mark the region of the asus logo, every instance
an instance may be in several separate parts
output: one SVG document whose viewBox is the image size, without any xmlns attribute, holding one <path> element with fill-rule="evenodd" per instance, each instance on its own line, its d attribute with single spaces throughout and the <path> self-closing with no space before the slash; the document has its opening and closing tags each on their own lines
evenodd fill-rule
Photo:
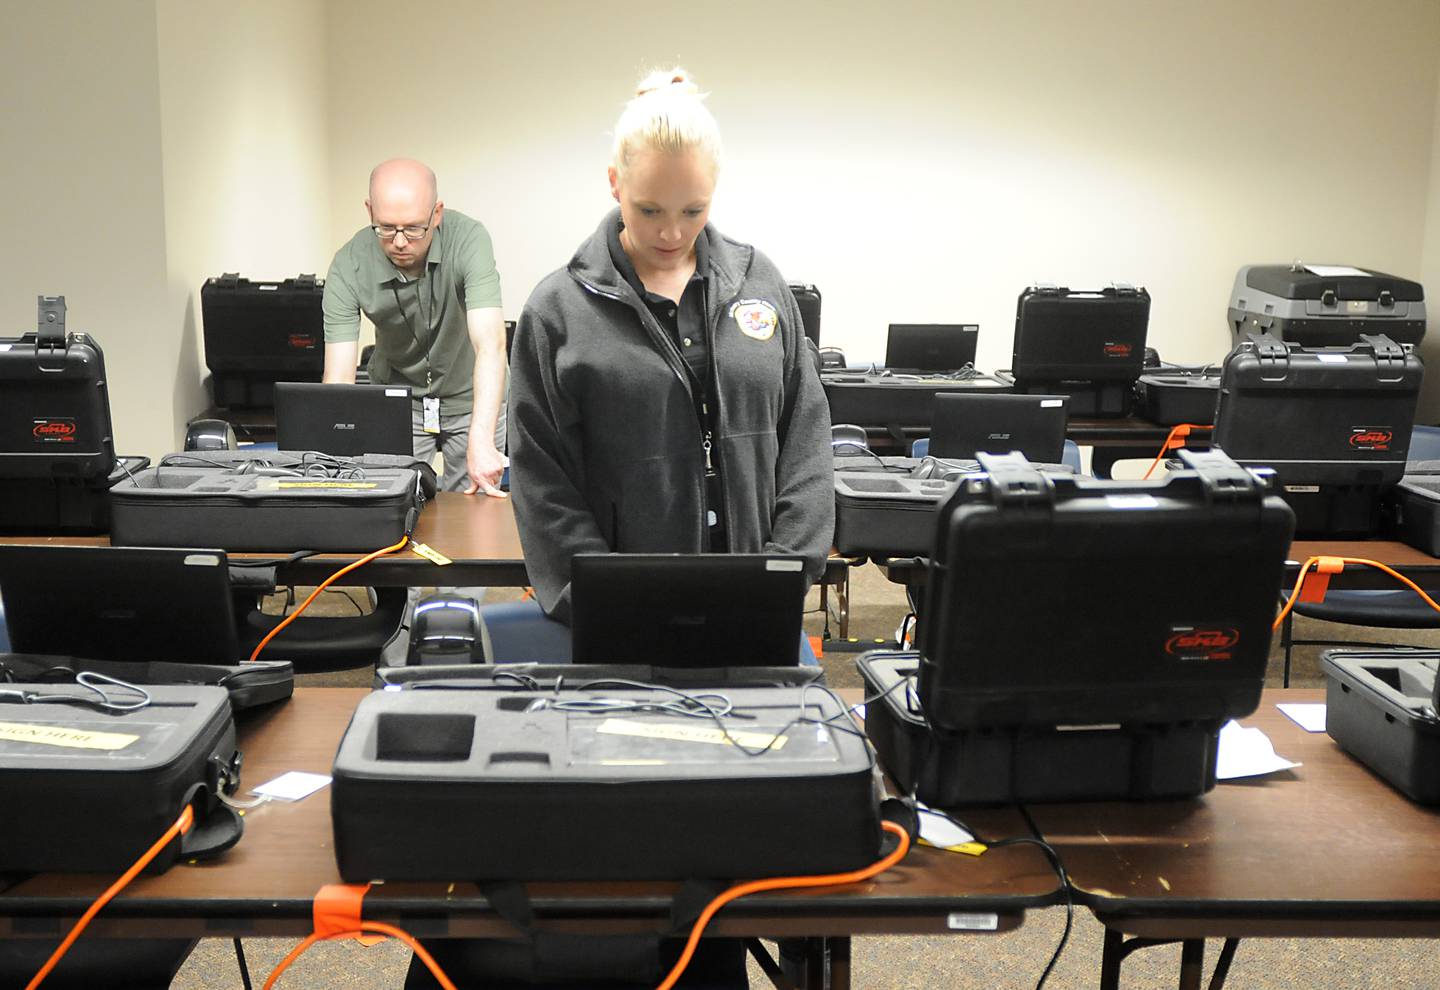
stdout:
<svg viewBox="0 0 1440 990">
<path fill-rule="evenodd" d="M 336 430 L 349 431 L 355 430 L 355 423 L 336 423 L 332 428 Z"/>
<path fill-rule="evenodd" d="M 986 440 L 1009 440 L 1013 434 L 1007 432 L 995 432 L 987 435 Z"/>
</svg>

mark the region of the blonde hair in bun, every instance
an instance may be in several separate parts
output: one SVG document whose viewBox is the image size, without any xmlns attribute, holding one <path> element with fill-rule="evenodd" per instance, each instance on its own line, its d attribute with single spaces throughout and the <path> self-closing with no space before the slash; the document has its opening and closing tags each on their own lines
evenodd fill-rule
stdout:
<svg viewBox="0 0 1440 990">
<path fill-rule="evenodd" d="M 705 96 L 682 67 L 649 72 L 638 84 L 635 97 L 628 102 L 616 125 L 612 164 L 622 177 L 636 154 L 643 149 L 675 154 L 696 150 L 709 157 L 714 172 L 718 172 L 721 147 L 718 125 L 703 102 Z"/>
</svg>

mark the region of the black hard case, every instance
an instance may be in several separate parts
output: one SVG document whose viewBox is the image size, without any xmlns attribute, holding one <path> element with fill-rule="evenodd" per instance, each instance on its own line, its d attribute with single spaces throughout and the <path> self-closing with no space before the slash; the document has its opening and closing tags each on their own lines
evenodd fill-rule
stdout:
<svg viewBox="0 0 1440 990">
<path fill-rule="evenodd" d="M 1417 282 L 1374 270 L 1362 275 L 1318 275 L 1291 265 L 1252 265 L 1240 270 L 1227 312 L 1234 342 L 1239 343 L 1247 332 L 1270 332 L 1279 338 L 1310 346 L 1344 346 L 1354 343 L 1361 334 L 1385 334 L 1400 343 L 1419 345 L 1426 327 L 1423 285 Z"/>
<path fill-rule="evenodd" d="M 1211 444 L 1244 465 L 1273 467 L 1280 491 L 1297 514 L 1297 532 L 1305 536 L 1371 536 L 1379 524 L 1378 489 L 1398 482 L 1404 473 L 1424 366 L 1413 351 L 1382 336 L 1368 337 L 1346 348 L 1311 349 L 1284 343 L 1267 334 L 1251 335 L 1226 357 Z"/>
<path fill-rule="evenodd" d="M 324 346 L 322 304 L 324 281 L 305 274 L 279 282 L 252 281 L 232 273 L 208 279 L 200 290 L 206 361 L 211 372 L 214 404 L 223 407 L 268 407 L 273 405 L 273 384 L 278 381 L 322 381 Z"/>
<path fill-rule="evenodd" d="M 867 427 L 889 429 L 919 429 L 928 434 L 932 421 L 936 394 L 955 392 L 1007 393 L 1015 390 L 1011 382 L 999 377 L 981 373 L 970 379 L 946 379 L 941 376 L 898 376 L 840 371 L 821 374 L 821 381 L 829 403 L 832 424 L 851 424 Z"/>
<path fill-rule="evenodd" d="M 1408 545 L 1434 556 L 1440 556 L 1440 461 L 1408 462 L 1406 471 L 1389 496 L 1389 516 L 1394 533 Z"/>
<path fill-rule="evenodd" d="M 98 343 L 86 333 L 74 333 L 38 340 L 36 334 L 0 339 L 0 532 L 103 533 L 108 523 L 108 490 L 116 463 L 103 354 Z"/>
<path fill-rule="evenodd" d="M 988 727 L 965 731 L 930 731 L 914 687 L 919 667 L 918 652 L 872 651 L 856 659 L 868 695 L 883 695 L 866 707 L 865 728 L 883 768 L 901 788 L 933 806 L 1096 800 L 1138 800 L 1189 797 L 1213 788 L 1220 719 L 1171 723 L 1067 728 L 1063 730 L 1030 726 Z"/>
<path fill-rule="evenodd" d="M 1134 382 L 1142 371 L 1151 297 L 1143 287 L 1114 286 L 1096 291 L 1071 290 L 1065 287 L 1033 286 L 1024 290 L 1018 298 L 1011 371 L 1016 381 L 1016 390 L 1028 394 L 1065 394 L 1070 396 L 1069 416 L 1120 416 L 1128 412 Z"/>
<path fill-rule="evenodd" d="M 800 310 L 804 332 L 818 347 L 820 342 L 822 296 L 815 285 L 806 283 L 789 283 L 789 287 Z"/>
<path fill-rule="evenodd" d="M 611 716 L 561 711 L 554 704 L 598 695 L 566 688 L 547 692 L 480 690 L 379 691 L 362 700 L 339 747 L 333 773 L 332 806 L 337 864 L 344 880 L 682 880 L 821 873 L 858 868 L 877 857 L 879 842 L 877 774 L 862 737 L 804 724 L 778 752 L 749 758 L 732 746 L 603 735 L 595 730 Z M 725 692 L 736 709 L 757 718 L 725 720 L 731 731 L 775 731 L 801 713 L 850 725 L 839 700 L 820 687 L 736 687 Z M 710 732 L 715 723 L 659 714 L 629 713 L 618 717 L 681 732 Z M 674 701 L 673 691 L 615 686 L 600 693 L 607 698 Z"/>
<path fill-rule="evenodd" d="M 963 481 L 940 511 L 922 611 L 919 694 L 932 726 L 948 730 L 1091 723 L 1154 724 L 1239 717 L 1255 710 L 1263 687 L 1274 606 L 1293 529 L 1293 513 L 1256 478 L 1218 454 L 1181 451 L 1182 461 L 1194 466 L 1155 481 L 1106 481 L 992 464 L 988 474 Z"/>
<path fill-rule="evenodd" d="M 0 721 L 25 727 L 25 731 L 76 731 L 126 734 L 140 737 L 122 749 L 108 751 L 65 747 L 0 738 L 0 806 L 6 809 L 5 841 L 0 843 L 0 872 L 118 872 L 127 868 L 173 824 L 187 804 L 197 804 L 200 821 L 211 811 L 228 823 L 239 821 L 214 805 L 223 774 L 235 768 L 235 732 L 228 693 L 217 686 L 148 686 L 153 703 L 140 711 L 112 715 L 69 704 L 24 704 L 5 693 L 16 691 L 96 697 L 89 689 L 74 684 L 0 684 Z M 148 872 L 162 872 L 189 851 L 181 841 L 173 841 L 153 860 Z M 132 696 L 115 692 L 116 699 L 129 700 Z"/>
<path fill-rule="evenodd" d="M 1158 425 L 1169 426 L 1188 424 L 1208 425 L 1213 423 L 1219 395 L 1220 375 L 1218 367 L 1207 372 L 1195 372 L 1177 369 L 1161 371 L 1141 375 L 1136 382 L 1135 391 L 1137 411 L 1142 418 Z"/>
<path fill-rule="evenodd" d="M 256 472 L 302 470 L 308 456 L 305 452 L 238 451 L 169 454 L 158 466 L 127 477 L 111 490 L 113 546 L 191 547 L 208 546 L 233 551 L 286 552 L 303 549 L 331 552 L 366 552 L 391 545 L 412 528 L 427 494 L 434 494 L 434 474 L 428 465 L 407 457 L 370 454 L 344 460 L 363 465 L 363 479 L 336 479 Z M 266 467 L 246 467 L 250 461 Z"/>
<path fill-rule="evenodd" d="M 1321 667 L 1326 676 L 1326 732 L 1344 749 L 1412 799 L 1423 804 L 1440 804 L 1440 700 L 1436 694 L 1437 669 L 1440 665 L 1440 650 L 1394 648 L 1374 650 L 1330 650 L 1322 654 Z"/>
</svg>

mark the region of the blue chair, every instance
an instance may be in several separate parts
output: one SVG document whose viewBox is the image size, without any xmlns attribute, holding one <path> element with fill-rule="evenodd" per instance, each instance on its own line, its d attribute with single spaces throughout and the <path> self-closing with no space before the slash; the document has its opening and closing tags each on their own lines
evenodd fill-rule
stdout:
<svg viewBox="0 0 1440 990">
<path fill-rule="evenodd" d="M 1076 473 L 1080 473 L 1082 469 L 1079 447 L 1075 441 L 1066 438 L 1063 448 L 1061 463 L 1072 468 Z M 922 458 L 928 455 L 929 437 L 913 440 L 910 456 L 916 458 Z"/>
<path fill-rule="evenodd" d="M 1281 640 L 1284 654 L 1283 685 L 1288 686 L 1291 668 L 1292 648 L 1297 645 L 1364 646 L 1387 646 L 1392 644 L 1343 640 L 1294 638 L 1292 624 L 1294 615 L 1342 624 L 1395 629 L 1440 629 L 1440 615 L 1408 588 L 1392 590 L 1330 590 L 1322 602 L 1297 602 L 1281 627 Z M 1416 425 L 1413 429 L 1408 455 L 1410 461 L 1440 460 L 1440 427 Z"/>
</svg>

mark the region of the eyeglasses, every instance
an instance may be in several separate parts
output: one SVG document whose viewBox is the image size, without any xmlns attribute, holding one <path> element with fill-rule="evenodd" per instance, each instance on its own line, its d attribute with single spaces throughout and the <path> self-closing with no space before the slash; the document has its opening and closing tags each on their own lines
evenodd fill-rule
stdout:
<svg viewBox="0 0 1440 990">
<path fill-rule="evenodd" d="M 379 224 L 370 226 L 380 240 L 392 240 L 397 233 L 402 234 L 407 241 L 414 242 L 424 237 L 432 225 L 409 225 L 399 226 Z"/>
</svg>

